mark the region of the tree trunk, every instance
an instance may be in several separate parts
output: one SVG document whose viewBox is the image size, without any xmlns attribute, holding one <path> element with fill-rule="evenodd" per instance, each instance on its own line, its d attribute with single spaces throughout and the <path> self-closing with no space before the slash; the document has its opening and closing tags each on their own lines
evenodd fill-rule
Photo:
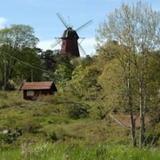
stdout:
<svg viewBox="0 0 160 160">
<path fill-rule="evenodd" d="M 144 106 L 143 102 L 144 100 L 142 91 L 141 90 L 143 89 L 140 88 L 140 95 L 141 93 L 140 98 L 140 134 L 139 147 L 142 148 L 143 147 L 143 143 L 145 138 L 144 133 L 145 135 L 145 123 L 144 118 L 145 120 L 144 110 Z"/>
<path fill-rule="evenodd" d="M 146 78 L 147 72 L 147 67 L 148 59 L 146 50 L 145 49 L 142 53 L 142 61 L 140 70 L 139 83 L 139 87 L 140 103 L 139 101 L 140 109 L 140 132 L 139 147 L 142 148 L 145 142 L 145 131 L 146 133 L 145 126 L 145 117 L 146 109 L 147 93 L 147 76 Z"/>
<path fill-rule="evenodd" d="M 130 112 L 131 126 L 131 134 L 132 144 L 135 148 L 136 146 L 136 128 L 134 116 L 133 109 L 132 94 L 131 79 L 131 62 L 130 58 L 131 58 L 129 55 L 128 64 L 128 73 L 127 84 L 127 88 L 128 92 L 126 93 L 128 93 L 127 98 L 128 96 L 128 104 L 127 104 L 129 108 Z"/>
<path fill-rule="evenodd" d="M 144 73 L 145 75 L 144 70 L 144 64 L 141 69 L 142 69 L 141 72 L 139 83 L 139 90 L 140 100 L 139 98 L 140 102 L 139 100 L 140 114 L 140 132 L 139 143 L 139 147 L 142 148 L 144 144 L 145 136 L 145 110 L 146 106 L 145 108 L 146 102 L 146 91 L 145 84 L 145 80 Z"/>
<path fill-rule="evenodd" d="M 4 60 L 4 69 L 3 82 L 3 90 L 6 90 L 7 80 L 7 72 L 6 74 L 7 70 L 6 63 Z"/>
<path fill-rule="evenodd" d="M 133 111 L 130 112 L 131 124 L 131 136 L 132 140 L 132 144 L 135 148 L 137 146 L 136 139 L 136 125 L 133 113 Z"/>
</svg>

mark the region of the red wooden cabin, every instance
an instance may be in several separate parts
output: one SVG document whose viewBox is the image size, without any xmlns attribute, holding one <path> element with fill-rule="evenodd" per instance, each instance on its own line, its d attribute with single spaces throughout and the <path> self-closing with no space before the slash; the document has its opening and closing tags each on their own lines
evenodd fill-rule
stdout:
<svg viewBox="0 0 160 160">
<path fill-rule="evenodd" d="M 23 92 L 23 98 L 27 100 L 36 100 L 39 96 L 44 95 L 53 95 L 57 90 L 56 86 L 55 86 L 54 82 L 50 81 L 46 82 L 24 82 L 21 87 L 20 90 L 24 91 Z"/>
</svg>

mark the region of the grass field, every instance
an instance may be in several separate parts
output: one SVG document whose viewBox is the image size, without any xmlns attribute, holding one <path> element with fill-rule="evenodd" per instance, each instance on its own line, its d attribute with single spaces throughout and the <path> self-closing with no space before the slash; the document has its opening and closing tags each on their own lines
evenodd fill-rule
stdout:
<svg viewBox="0 0 160 160">
<path fill-rule="evenodd" d="M 158 150 L 152 149 L 153 150 L 145 149 L 139 150 L 124 146 L 108 145 L 90 145 L 86 146 L 74 144 L 70 145 L 62 144 L 52 144 L 46 143 L 48 144 L 41 144 L 34 146 L 29 145 L 27 146 L 21 147 L 21 149 L 9 149 L 1 150 L 0 153 L 1 160 L 26 160 L 77 160 L 159 160 L 160 158 L 160 153 Z"/>
<path fill-rule="evenodd" d="M 53 97 L 43 97 L 37 101 L 27 101 L 23 100 L 21 92 L 0 92 L 0 160 L 72 160 L 160 160 L 160 153 L 157 147 L 154 149 L 146 149 L 140 150 L 130 147 L 130 131 L 126 128 L 121 127 L 109 119 L 100 119 L 98 109 L 93 105 L 93 102 L 82 102 L 72 98 L 66 99 L 65 97 L 57 95 Z"/>
</svg>

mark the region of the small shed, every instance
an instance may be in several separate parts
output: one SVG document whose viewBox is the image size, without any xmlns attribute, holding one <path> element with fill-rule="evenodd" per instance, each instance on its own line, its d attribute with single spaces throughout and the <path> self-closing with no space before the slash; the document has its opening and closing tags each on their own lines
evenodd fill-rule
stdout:
<svg viewBox="0 0 160 160">
<path fill-rule="evenodd" d="M 48 82 L 24 82 L 21 87 L 20 90 L 24 91 L 23 92 L 23 98 L 27 100 L 36 100 L 39 96 L 44 95 L 53 95 L 57 90 L 56 86 L 55 86 L 54 82 L 50 81 L 46 81 Z"/>
</svg>

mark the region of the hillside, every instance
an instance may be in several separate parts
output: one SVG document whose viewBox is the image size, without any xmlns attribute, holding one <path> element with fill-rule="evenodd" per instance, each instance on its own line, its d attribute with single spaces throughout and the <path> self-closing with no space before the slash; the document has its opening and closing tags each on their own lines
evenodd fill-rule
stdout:
<svg viewBox="0 0 160 160">
<path fill-rule="evenodd" d="M 67 100 L 62 97 L 55 96 L 45 97 L 42 98 L 37 101 L 26 101 L 22 99 L 22 92 L 15 91 L 10 93 L 2 92 L 0 94 L 2 98 L 0 105 L 0 121 L 1 141 L 11 144 L 16 144 L 18 145 L 24 142 L 32 141 L 35 142 L 43 141 L 46 142 L 71 142 L 80 142 L 88 144 L 94 144 L 102 142 L 116 142 L 128 143 L 129 139 L 129 130 L 123 127 L 111 120 L 107 120 L 107 116 L 105 119 L 101 120 L 97 112 L 96 113 L 96 108 L 92 108 L 87 102 L 81 102 L 74 100 Z M 5 134 L 2 132 L 9 132 Z"/>
<path fill-rule="evenodd" d="M 130 130 L 121 125 L 112 119 L 108 115 L 103 119 L 100 118 L 96 109 L 91 107 L 89 103 L 77 101 L 72 99 L 67 99 L 61 95 L 57 95 L 48 97 L 42 97 L 37 101 L 25 101 L 22 97 L 22 93 L 18 91 L 12 92 L 0 92 L 1 101 L 0 102 L 0 139 L 1 149 L 0 154 L 1 158 L 9 160 L 12 156 L 12 160 L 17 160 L 21 157 L 25 158 L 38 159 L 43 160 L 52 158 L 61 159 L 64 157 L 80 159 L 80 158 L 85 156 L 87 160 L 94 158 L 97 159 L 102 159 L 107 157 L 110 160 L 112 156 L 119 159 L 123 158 L 126 151 L 128 153 L 126 159 L 130 159 L 129 156 L 137 157 L 144 156 L 145 160 L 156 159 L 160 156 L 158 151 L 145 150 L 140 152 L 138 150 L 130 148 L 129 150 L 125 147 L 130 141 Z M 115 114 L 116 119 L 122 119 L 124 115 L 119 115 Z"/>
</svg>

